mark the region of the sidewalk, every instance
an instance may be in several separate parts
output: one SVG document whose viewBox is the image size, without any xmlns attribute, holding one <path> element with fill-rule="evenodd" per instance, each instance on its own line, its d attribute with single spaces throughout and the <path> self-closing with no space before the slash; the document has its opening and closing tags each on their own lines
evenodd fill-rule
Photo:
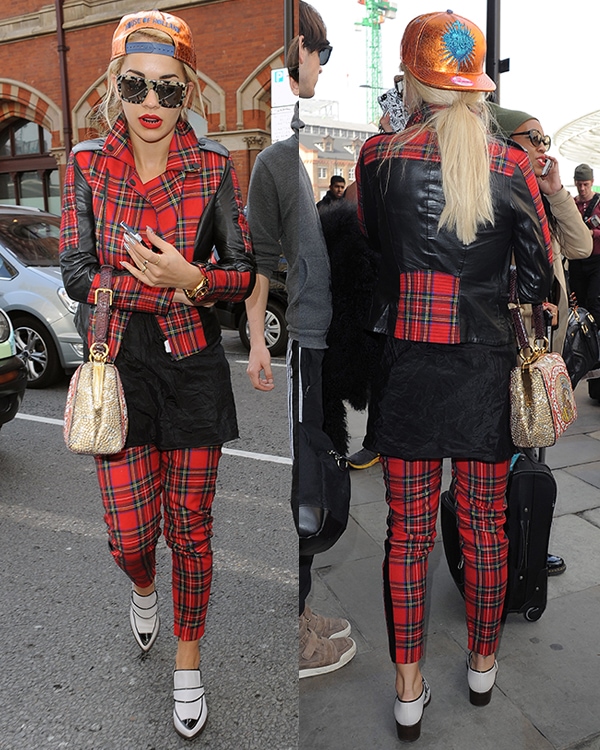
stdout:
<svg viewBox="0 0 600 750">
<path fill-rule="evenodd" d="M 600 403 L 589 399 L 585 382 L 576 387 L 579 419 L 555 446 L 547 450 L 547 462 L 553 470 L 559 487 L 550 550 L 566 558 L 567 572 L 549 580 L 549 602 L 539 622 L 527 622 L 522 615 L 508 615 L 498 653 L 499 671 L 490 706 L 479 709 L 469 703 L 465 669 L 466 637 L 463 602 L 448 572 L 439 534 L 429 560 L 426 654 L 421 667 L 432 688 L 432 702 L 425 712 L 420 740 L 414 744 L 415 750 L 600 750 Z M 358 651 L 351 663 L 334 673 L 300 680 L 300 750 L 385 750 L 408 746 L 397 740 L 393 715 L 394 669 L 390 661 L 383 613 L 381 571 L 387 514 L 380 465 L 352 473 L 352 507 L 347 532 L 333 549 L 315 558 L 310 607 L 325 615 L 342 615 L 350 620 Z M 360 447 L 366 416 L 354 413 L 349 416 L 352 439 L 350 453 Z M 443 489 L 449 484 L 449 470 L 445 471 Z"/>
</svg>

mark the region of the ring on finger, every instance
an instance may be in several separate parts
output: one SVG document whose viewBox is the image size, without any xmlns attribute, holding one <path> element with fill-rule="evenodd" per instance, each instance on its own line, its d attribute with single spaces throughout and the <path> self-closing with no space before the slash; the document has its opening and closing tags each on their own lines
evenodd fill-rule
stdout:
<svg viewBox="0 0 600 750">
<path fill-rule="evenodd" d="M 148 260 L 144 260 L 143 264 L 144 268 L 144 272 L 146 269 L 149 261 Z"/>
</svg>

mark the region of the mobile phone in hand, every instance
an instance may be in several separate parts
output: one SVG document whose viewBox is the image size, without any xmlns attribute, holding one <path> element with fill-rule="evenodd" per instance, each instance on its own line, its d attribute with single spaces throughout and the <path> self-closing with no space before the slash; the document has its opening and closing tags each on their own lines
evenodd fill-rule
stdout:
<svg viewBox="0 0 600 750">
<path fill-rule="evenodd" d="M 143 239 L 141 234 L 127 224 L 123 220 L 120 225 L 124 232 L 134 239 L 142 244 L 146 248 L 151 250 L 155 253 L 159 253 L 160 251 L 152 245 L 151 245 Z"/>
<path fill-rule="evenodd" d="M 543 178 L 547 176 L 553 165 L 553 164 L 552 160 L 548 159 L 547 158 L 545 164 L 541 173 L 541 177 Z"/>
<path fill-rule="evenodd" d="M 403 100 L 401 91 L 400 92 L 396 86 L 377 97 L 384 115 L 389 113 L 390 121 L 390 125 L 395 132 L 399 132 L 405 128 L 408 120 L 408 115 Z"/>
<path fill-rule="evenodd" d="M 142 236 L 126 223 L 122 221 L 120 224 L 121 228 L 134 239 L 143 244 L 144 244 Z"/>
</svg>

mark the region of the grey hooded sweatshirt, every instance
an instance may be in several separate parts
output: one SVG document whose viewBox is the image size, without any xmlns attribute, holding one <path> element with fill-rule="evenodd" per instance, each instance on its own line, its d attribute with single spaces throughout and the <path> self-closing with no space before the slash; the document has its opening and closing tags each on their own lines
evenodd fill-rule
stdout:
<svg viewBox="0 0 600 750">
<path fill-rule="evenodd" d="M 306 348 L 321 349 L 326 348 L 326 337 L 331 319 L 330 265 L 326 246 L 308 174 L 299 157 L 299 130 L 305 126 L 299 117 L 299 108 L 297 103 L 291 125 L 295 133 L 289 138 L 271 145 L 258 155 L 251 176 L 248 197 L 248 220 L 252 236 L 258 273 L 270 278 L 277 266 L 282 252 L 288 263 L 287 282 L 288 304 L 286 316 L 290 338 Z"/>
</svg>

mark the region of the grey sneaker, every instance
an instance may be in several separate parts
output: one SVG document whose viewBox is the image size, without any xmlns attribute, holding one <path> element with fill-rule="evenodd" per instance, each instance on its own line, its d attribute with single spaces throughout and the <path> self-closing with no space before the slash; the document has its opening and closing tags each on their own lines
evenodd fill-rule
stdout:
<svg viewBox="0 0 600 750">
<path fill-rule="evenodd" d="M 325 617 L 313 612 L 307 605 L 304 610 L 303 617 L 307 619 L 308 627 L 320 637 L 330 639 L 342 638 L 350 635 L 351 627 L 349 621 L 343 618 L 337 618 Z"/>
<path fill-rule="evenodd" d="M 346 637 L 331 639 L 320 637 L 308 627 L 307 618 L 300 616 L 299 621 L 299 678 L 316 676 L 337 670 L 349 662 L 354 656 L 356 652 L 356 644 L 352 639 Z"/>
</svg>

